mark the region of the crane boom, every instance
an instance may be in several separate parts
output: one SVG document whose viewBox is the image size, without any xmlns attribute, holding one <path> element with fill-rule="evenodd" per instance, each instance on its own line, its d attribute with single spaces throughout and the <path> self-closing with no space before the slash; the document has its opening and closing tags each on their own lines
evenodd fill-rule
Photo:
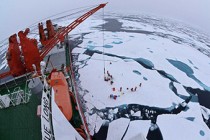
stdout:
<svg viewBox="0 0 210 140">
<path fill-rule="evenodd" d="M 42 60 L 50 51 L 59 41 L 64 41 L 65 36 L 74 29 L 81 23 L 89 17 L 100 9 L 105 7 L 107 3 L 103 3 L 105 4 L 101 4 L 95 8 L 86 13 L 74 21 L 62 30 L 57 32 L 56 34 L 49 42 L 42 50 L 40 56 Z"/>
<path fill-rule="evenodd" d="M 66 27 L 62 28 L 56 32 L 55 32 L 52 24 L 50 20 L 46 22 L 48 34 L 47 38 L 46 38 L 42 24 L 39 24 L 40 41 L 44 46 L 40 53 L 39 53 L 37 41 L 36 39 L 31 39 L 27 37 L 27 35 L 30 31 L 28 27 L 25 31 L 20 31 L 18 34 L 20 41 L 20 43 L 17 42 L 17 35 L 15 34 L 9 37 L 9 46 L 7 54 L 7 60 L 10 70 L 9 72 L 3 73 L 0 74 L 0 79 L 4 78 L 10 75 L 14 77 L 20 76 L 21 75 L 27 72 L 31 72 L 35 70 L 34 69 L 33 65 L 35 65 L 37 71 L 40 71 L 40 63 L 44 58 L 54 47 L 57 43 L 65 41 L 64 40 L 66 35 L 74 29 L 81 23 L 89 17 L 100 9 L 105 7 L 107 3 L 105 3 L 99 5 L 86 13 L 71 23 Z"/>
</svg>

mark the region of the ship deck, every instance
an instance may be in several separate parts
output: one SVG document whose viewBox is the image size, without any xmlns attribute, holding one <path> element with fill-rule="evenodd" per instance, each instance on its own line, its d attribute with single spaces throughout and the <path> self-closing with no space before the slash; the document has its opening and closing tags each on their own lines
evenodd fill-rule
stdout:
<svg viewBox="0 0 210 140">
<path fill-rule="evenodd" d="M 41 140 L 41 120 L 37 115 L 37 106 L 41 104 L 41 102 L 36 95 L 32 94 L 28 103 L 15 106 L 12 106 L 4 109 L 0 109 L 0 140 Z M 27 87 L 26 82 L 27 78 L 24 76 L 20 78 L 16 78 L 16 80 L 10 79 L 11 81 L 7 83 L 1 83 L 0 88 L 0 95 L 3 95 L 8 94 L 8 89 L 11 93 L 17 86 L 18 85 L 24 91 Z M 65 61 L 64 52 L 61 52 L 50 55 L 50 60 L 49 58 L 50 63 L 47 68 L 49 71 L 53 68 L 57 68 L 59 66 L 63 63 L 65 64 Z M 47 61 L 48 57 L 47 58 L 46 56 L 45 61 Z"/>
<path fill-rule="evenodd" d="M 15 106 L 7 107 L 9 108 L 0 109 L 0 140 L 41 140 L 41 120 L 37 115 L 37 106 L 41 104 L 41 102 L 36 95 L 32 94 L 30 97 L 30 101 L 28 103 Z M 49 71 L 53 69 L 53 68 L 60 69 L 60 68 L 62 64 L 67 64 L 65 65 L 70 66 L 70 57 L 71 57 L 69 48 L 67 47 L 65 51 L 63 51 L 50 55 L 49 62 L 51 62 L 47 66 L 47 70 Z M 11 82 L 4 84 L 1 83 L 0 88 L 0 95 L 8 94 L 8 88 L 11 93 L 17 85 L 24 91 L 26 87 L 27 89 L 26 82 L 27 78 L 25 77 L 21 77 L 23 78 L 16 78 L 16 80 L 11 80 Z M 83 125 L 82 124 L 81 118 L 78 111 L 75 107 L 76 107 L 76 102 L 75 104 L 72 98 L 73 113 L 73 117 L 71 121 L 70 122 L 75 128 L 79 128 Z M 45 58 L 46 63 L 47 61 L 49 56 Z"/>
<path fill-rule="evenodd" d="M 36 96 L 32 94 L 30 97 L 30 101 L 27 103 L 14 106 L 10 105 L 12 106 L 6 108 L 0 109 L 0 140 L 40 140 L 41 138 L 41 134 L 40 130 L 41 126 L 40 122 L 40 118 L 38 118 L 36 114 L 37 112 L 37 107 L 40 103 L 40 101 Z M 27 78 L 28 77 L 25 76 L 21 77 L 15 79 L 17 80 L 10 80 L 10 82 L 6 83 L 0 85 L 0 95 L 10 94 L 10 93 L 14 91 L 15 88 L 20 87 L 21 90 L 26 91 L 28 90 L 26 80 L 27 82 Z"/>
<path fill-rule="evenodd" d="M 40 130 L 41 126 L 40 122 L 40 118 L 38 118 L 36 114 L 37 106 L 38 105 L 41 103 L 35 95 L 32 95 L 29 103 L 16 106 L 3 109 L 0 110 L 0 139 L 3 140 L 40 140 L 41 138 L 41 132 Z"/>
</svg>

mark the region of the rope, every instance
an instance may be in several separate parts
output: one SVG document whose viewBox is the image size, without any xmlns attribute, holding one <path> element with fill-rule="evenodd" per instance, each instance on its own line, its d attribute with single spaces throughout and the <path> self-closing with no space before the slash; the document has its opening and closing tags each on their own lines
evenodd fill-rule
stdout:
<svg viewBox="0 0 210 140">
<path fill-rule="evenodd" d="M 60 16 L 56 18 L 52 18 L 50 17 L 54 17 L 63 13 L 66 13 L 66 11 L 61 13 L 59 13 L 49 17 L 43 19 L 30 25 L 29 27 L 31 30 L 30 31 L 30 35 L 32 31 L 37 30 L 37 23 L 39 23 L 47 19 L 51 18 L 51 21 L 55 23 L 55 22 L 68 17 L 72 17 L 72 19 L 75 18 L 71 16 L 75 15 L 76 17 L 76 14 L 83 13 L 93 8 L 93 6 L 85 9 L 83 9 L 81 10 L 73 13 L 67 14 L 69 15 Z M 77 9 L 79 9 L 78 7 Z"/>
<path fill-rule="evenodd" d="M 59 15 L 63 14 L 68 12 L 77 10 L 82 9 L 82 10 L 75 12 L 64 16 L 56 17 L 58 18 L 54 18 L 50 21 L 52 21 L 60 19 L 71 16 L 76 14 L 81 13 L 88 10 L 89 9 L 94 7 L 98 5 L 89 5 L 91 6 L 86 6 L 78 8 L 76 8 L 64 11 L 50 16 L 42 19 L 38 21 L 33 23 L 34 24 L 32 24 L 27 27 L 31 29 L 31 31 L 36 30 L 31 28 L 36 28 L 38 23 L 39 23 L 47 19 L 58 16 Z M 3 43 L 8 40 L 8 37 L 2 40 L 0 40 L 1 47 L 0 45 L 1 48 L 3 46 L 9 43 L 7 41 L 4 45 Z M 22 30 L 26 30 L 24 29 L 26 28 L 22 29 Z"/>
<path fill-rule="evenodd" d="M 87 6 L 78 8 L 72 9 L 62 12 L 52 15 L 48 17 L 42 19 L 34 23 L 29 26 L 30 28 L 34 26 L 37 26 L 37 22 L 38 23 L 50 18 L 55 17 L 62 14 L 72 11 L 80 9 L 83 9 L 81 10 L 71 14 L 59 17 L 51 19 L 51 21 L 58 19 L 63 19 L 61 18 L 71 16 L 76 14 L 87 10 L 88 9 L 92 8 L 93 7 L 97 5 L 89 5 L 91 6 Z M 85 8 L 87 9 L 84 9 Z"/>
<path fill-rule="evenodd" d="M 55 14 L 44 19 L 51 18 L 51 17 L 54 17 L 58 15 L 60 15 L 64 13 L 67 13 L 67 12 L 74 11 L 74 10 L 83 9 L 83 10 L 81 10 L 81 11 L 92 8 L 98 5 L 90 5 L 90 6 L 80 7 L 80 8 L 75 8 L 75 9 L 67 10 L 67 11 L 65 11 Z M 70 14 L 73 15 L 74 13 Z M 83 8 L 86 8 L 86 9 L 83 9 Z M 58 18 L 53 19 L 54 20 Z M 75 13 L 77 13 L 76 11 Z M 78 11 L 79 12 L 79 11 Z"/>
<path fill-rule="evenodd" d="M 105 68 L 105 64 L 104 51 L 104 7 L 102 12 L 103 12 L 102 26 L 102 39 L 103 43 L 102 41 L 103 45 L 102 48 L 103 46 L 103 55 L 104 69 L 104 76 L 105 78 L 105 73 L 106 69 Z"/>
</svg>

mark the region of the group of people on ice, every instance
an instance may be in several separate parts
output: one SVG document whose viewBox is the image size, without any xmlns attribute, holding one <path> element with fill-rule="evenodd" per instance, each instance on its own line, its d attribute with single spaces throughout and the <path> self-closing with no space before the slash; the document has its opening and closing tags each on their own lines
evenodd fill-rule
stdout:
<svg viewBox="0 0 210 140">
<path fill-rule="evenodd" d="M 125 94 L 125 90 L 123 90 L 123 87 L 120 87 L 119 90 L 117 90 L 114 86 L 112 89 L 113 92 L 118 91 L 120 92 L 122 94 L 120 95 L 112 94 L 111 93 L 109 97 L 112 99 L 116 100 L 116 99 L 122 95 L 124 95 Z M 106 71 L 105 75 L 104 76 L 104 81 L 109 82 L 110 82 L 110 85 L 113 85 L 114 84 L 114 80 L 113 75 L 111 75 L 109 71 Z M 138 86 L 134 86 L 136 87 L 128 88 L 129 87 L 125 88 L 127 91 L 136 92 L 138 87 Z M 142 83 L 139 84 L 139 89 L 142 85 L 142 84 Z"/>
</svg>

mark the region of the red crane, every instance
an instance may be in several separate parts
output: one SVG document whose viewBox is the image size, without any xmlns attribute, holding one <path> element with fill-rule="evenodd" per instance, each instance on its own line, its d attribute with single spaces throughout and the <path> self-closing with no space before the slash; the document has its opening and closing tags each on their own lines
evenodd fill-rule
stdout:
<svg viewBox="0 0 210 140">
<path fill-rule="evenodd" d="M 59 32 L 57 32 L 55 36 L 51 39 L 50 39 L 48 44 L 43 48 L 41 55 L 40 55 L 42 59 L 46 56 L 51 49 L 60 41 L 64 41 L 65 36 L 75 28 L 81 23 L 85 20 L 90 16 L 100 9 L 105 7 L 105 6 L 107 3 L 103 4 L 101 4 L 95 8 L 86 13 L 74 21 L 65 28 Z"/>
<path fill-rule="evenodd" d="M 59 30 L 57 32 L 55 31 L 51 21 L 49 19 L 46 23 L 48 33 L 46 38 L 46 36 L 44 32 L 43 25 L 42 23 L 39 23 L 38 28 L 39 26 L 40 41 L 44 47 L 43 48 L 40 53 L 38 49 L 38 44 L 36 39 L 31 39 L 27 37 L 27 33 L 28 34 L 30 30 L 27 28 L 24 32 L 20 31 L 18 34 L 20 41 L 20 43 L 17 42 L 17 35 L 15 34 L 9 37 L 9 46 L 7 54 L 7 60 L 10 71 L 5 73 L 0 74 L 0 79 L 4 78 L 11 75 L 15 77 L 25 74 L 25 73 L 34 71 L 34 69 L 33 65 L 35 65 L 37 71 L 40 71 L 40 63 L 44 58 L 57 43 L 65 41 L 64 40 L 65 36 L 75 28 L 81 23 L 89 17 L 100 9 L 105 7 L 107 3 L 105 3 L 99 5 L 86 13 L 74 21 L 66 27 Z"/>
</svg>

